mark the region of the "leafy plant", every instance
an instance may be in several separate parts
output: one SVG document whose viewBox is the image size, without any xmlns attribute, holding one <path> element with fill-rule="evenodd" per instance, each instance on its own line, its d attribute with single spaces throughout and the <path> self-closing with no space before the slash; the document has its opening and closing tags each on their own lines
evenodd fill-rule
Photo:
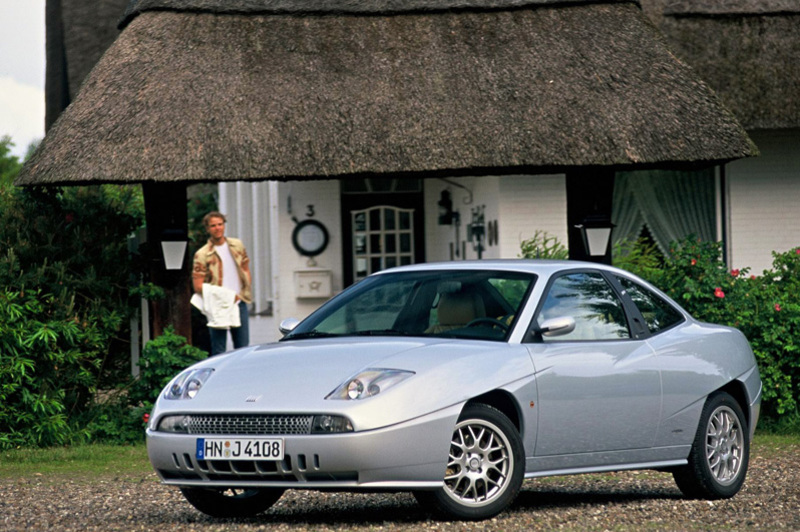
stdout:
<svg viewBox="0 0 800 532">
<path fill-rule="evenodd" d="M 643 238 L 638 239 L 622 241 L 614 243 L 612 254 L 614 266 L 631 272 L 643 278 L 650 278 L 656 276 L 663 266 L 664 257 L 659 250 L 656 244 Z"/>
<path fill-rule="evenodd" d="M 127 236 L 142 224 L 143 213 L 138 189 L 129 187 L 92 187 L 20 189 L 0 186 L 0 211 L 4 214 L 0 228 L 0 336 L 0 446 L 60 444 L 85 439 L 89 436 L 77 419 L 90 407 L 96 390 L 128 379 L 129 341 L 128 325 L 135 307 L 128 290 L 136 276 L 127 246 Z"/>
<path fill-rule="evenodd" d="M 560 260 L 567 259 L 569 255 L 568 249 L 555 237 L 542 230 L 536 230 L 532 238 L 522 241 L 520 245 L 521 249 L 520 257 L 530 259 L 555 259 Z"/>
<path fill-rule="evenodd" d="M 160 393 L 173 377 L 187 367 L 208 357 L 208 353 L 188 344 L 185 338 L 175 333 L 173 327 L 168 327 L 162 335 L 152 340 L 145 345 L 139 361 L 140 372 L 139 377 L 108 400 L 100 403 L 88 412 L 87 426 L 93 440 L 131 443 L 144 440 L 144 420 L 151 410 Z"/>
</svg>

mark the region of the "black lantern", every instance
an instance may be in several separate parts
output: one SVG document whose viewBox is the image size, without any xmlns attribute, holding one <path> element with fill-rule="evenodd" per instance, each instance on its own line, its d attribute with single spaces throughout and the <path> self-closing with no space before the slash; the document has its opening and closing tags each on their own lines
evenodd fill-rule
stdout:
<svg viewBox="0 0 800 532">
<path fill-rule="evenodd" d="M 607 215 L 590 215 L 585 218 L 581 224 L 574 226 L 580 230 L 586 252 L 589 257 L 605 257 L 608 252 L 611 240 L 611 234 L 614 226 Z"/>
<path fill-rule="evenodd" d="M 441 225 L 452 225 L 454 218 L 453 204 L 451 194 L 448 190 L 442 190 L 440 198 L 438 202 L 439 209 L 438 224 Z"/>
</svg>

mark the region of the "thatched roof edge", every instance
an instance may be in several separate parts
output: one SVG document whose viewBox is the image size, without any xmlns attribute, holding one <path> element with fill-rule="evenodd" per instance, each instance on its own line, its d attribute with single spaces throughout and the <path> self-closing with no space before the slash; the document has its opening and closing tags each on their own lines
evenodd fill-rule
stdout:
<svg viewBox="0 0 800 532">
<path fill-rule="evenodd" d="M 729 0 L 723 3 L 716 0 L 677 0 L 666 5 L 663 12 L 665 16 L 678 17 L 705 16 L 713 17 L 717 16 L 722 17 L 730 16 L 734 17 L 749 16 L 779 16 L 793 14 L 800 14 L 800 2 L 796 0 Z"/>
<path fill-rule="evenodd" d="M 639 4 L 639 0 L 131 0 L 118 25 L 121 30 L 141 13 L 152 10 L 225 14 L 317 15 L 393 15 L 426 12 L 469 10 L 489 10 L 600 4 L 627 3 Z"/>
</svg>

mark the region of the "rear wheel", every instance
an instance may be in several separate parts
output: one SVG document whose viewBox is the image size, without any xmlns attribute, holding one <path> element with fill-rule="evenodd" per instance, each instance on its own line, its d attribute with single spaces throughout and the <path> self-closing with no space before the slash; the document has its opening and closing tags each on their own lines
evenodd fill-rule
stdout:
<svg viewBox="0 0 800 532">
<path fill-rule="evenodd" d="M 524 453 L 519 432 L 507 416 L 493 407 L 479 404 L 465 407 L 453 432 L 443 488 L 433 491 L 422 491 L 413 493 L 422 506 L 429 507 L 449 518 L 475 520 L 493 517 L 511 504 L 518 494 L 522 483 L 524 471 Z"/>
<path fill-rule="evenodd" d="M 210 516 L 219 518 L 248 517 L 256 515 L 265 511 L 275 504 L 283 494 L 284 490 L 272 488 L 264 489 L 220 489 L 185 487 L 180 489 L 187 501 L 198 510 Z"/>
<path fill-rule="evenodd" d="M 709 397 L 704 407 L 687 465 L 673 471 L 673 475 L 679 488 L 687 497 L 711 499 L 729 498 L 738 493 L 744 483 L 749 461 L 749 432 L 742 409 L 732 396 L 724 392 L 718 392 Z"/>
</svg>

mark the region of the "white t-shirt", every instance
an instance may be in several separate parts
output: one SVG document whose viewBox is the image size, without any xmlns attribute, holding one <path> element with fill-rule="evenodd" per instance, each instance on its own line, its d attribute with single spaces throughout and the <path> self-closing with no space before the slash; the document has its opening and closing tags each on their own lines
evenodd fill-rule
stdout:
<svg viewBox="0 0 800 532">
<path fill-rule="evenodd" d="M 238 295 L 241 290 L 241 281 L 238 273 L 238 269 L 230 251 L 226 240 L 222 245 L 215 246 L 215 250 L 221 259 L 222 263 L 222 286 L 231 290 Z"/>
</svg>

